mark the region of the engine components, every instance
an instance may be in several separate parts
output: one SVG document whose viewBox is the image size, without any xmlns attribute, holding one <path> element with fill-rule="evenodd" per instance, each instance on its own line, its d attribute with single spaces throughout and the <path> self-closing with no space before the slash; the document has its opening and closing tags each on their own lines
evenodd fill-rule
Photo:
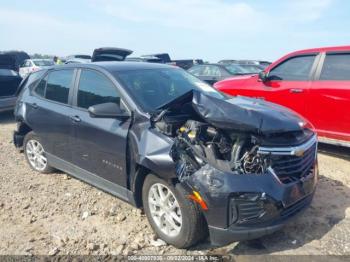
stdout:
<svg viewBox="0 0 350 262">
<path fill-rule="evenodd" d="M 253 173 L 257 174 L 265 172 L 268 166 L 267 156 L 258 154 L 258 145 L 254 145 L 255 140 L 248 137 L 244 134 L 234 133 L 229 133 L 218 129 L 208 124 L 193 120 L 187 120 L 183 125 L 176 130 L 175 142 L 171 152 L 171 155 L 175 162 L 178 176 L 180 180 L 194 173 L 207 163 L 222 171 L 228 172 L 235 171 L 239 173 L 246 174 Z M 174 132 L 168 132 L 172 127 L 180 125 L 171 122 L 167 128 L 167 122 L 165 120 L 161 125 L 168 134 Z"/>
</svg>

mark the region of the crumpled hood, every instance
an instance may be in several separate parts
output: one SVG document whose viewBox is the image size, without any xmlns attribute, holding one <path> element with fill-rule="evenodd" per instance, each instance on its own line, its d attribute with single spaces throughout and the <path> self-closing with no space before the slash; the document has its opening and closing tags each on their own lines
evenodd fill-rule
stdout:
<svg viewBox="0 0 350 262">
<path fill-rule="evenodd" d="M 190 103 L 192 108 L 197 114 L 200 119 L 218 128 L 225 130 L 231 130 L 256 133 L 257 134 L 266 134 L 297 131 L 302 130 L 302 123 L 305 121 L 295 113 L 288 109 L 273 103 L 267 102 L 263 100 L 240 96 L 229 98 L 225 100 L 207 95 L 201 92 L 193 90 L 160 107 L 163 109 L 167 109 L 171 111 L 178 111 L 185 104 Z"/>
</svg>

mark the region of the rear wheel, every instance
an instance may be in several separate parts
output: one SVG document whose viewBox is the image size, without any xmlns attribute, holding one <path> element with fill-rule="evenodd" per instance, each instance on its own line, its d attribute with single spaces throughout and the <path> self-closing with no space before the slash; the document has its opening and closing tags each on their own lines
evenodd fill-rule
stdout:
<svg viewBox="0 0 350 262">
<path fill-rule="evenodd" d="M 25 136 L 24 141 L 24 151 L 26 159 L 32 169 L 38 172 L 43 173 L 50 173 L 54 170 L 53 169 L 48 163 L 44 148 L 38 136 L 33 132 L 30 132 Z"/>
<path fill-rule="evenodd" d="M 184 190 L 180 184 L 174 186 L 167 183 L 163 180 L 151 174 L 146 177 L 143 187 L 143 203 L 144 209 L 150 224 L 157 236 L 164 240 L 166 242 L 179 248 L 186 248 L 193 245 L 202 239 L 207 235 L 208 229 L 204 219 L 197 205 L 187 197 L 188 193 Z"/>
</svg>

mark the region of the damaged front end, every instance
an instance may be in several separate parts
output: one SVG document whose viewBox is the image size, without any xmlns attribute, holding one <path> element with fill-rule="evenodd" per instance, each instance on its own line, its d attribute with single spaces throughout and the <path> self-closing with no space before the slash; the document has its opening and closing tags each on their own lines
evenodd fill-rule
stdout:
<svg viewBox="0 0 350 262">
<path fill-rule="evenodd" d="M 258 100 L 238 97 L 225 100 L 214 98 L 196 91 L 192 91 L 160 108 L 158 114 L 153 117 L 153 126 L 162 133 L 173 138 L 174 142 L 170 154 L 176 166 L 176 173 L 178 180 L 195 192 L 199 192 L 208 208 L 204 213 L 208 223 L 212 242 L 221 245 L 236 240 L 255 238 L 272 232 L 280 228 L 286 220 L 310 204 L 317 181 L 317 141 L 316 136 L 305 120 L 286 109 L 273 104 Z"/>
</svg>

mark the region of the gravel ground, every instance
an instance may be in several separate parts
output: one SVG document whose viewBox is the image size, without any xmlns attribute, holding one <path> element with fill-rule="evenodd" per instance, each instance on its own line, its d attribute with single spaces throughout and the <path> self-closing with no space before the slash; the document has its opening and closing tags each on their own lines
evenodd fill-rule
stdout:
<svg viewBox="0 0 350 262">
<path fill-rule="evenodd" d="M 138 210 L 110 195 L 59 172 L 54 174 L 46 175 L 35 173 L 28 167 L 23 154 L 16 151 L 12 143 L 12 135 L 15 125 L 11 114 L 0 114 L 0 255 L 17 254 L 51 255 L 56 254 L 125 254 L 174 254 L 178 255 L 191 254 L 232 254 L 236 255 L 249 254 L 297 254 L 310 255 L 331 254 L 335 255 L 350 254 L 350 150 L 342 148 L 321 145 L 319 155 L 320 177 L 317 191 L 311 207 L 282 230 L 273 234 L 254 241 L 235 243 L 219 248 L 212 248 L 207 240 L 188 250 L 179 250 L 155 238 L 145 216 Z"/>
</svg>

